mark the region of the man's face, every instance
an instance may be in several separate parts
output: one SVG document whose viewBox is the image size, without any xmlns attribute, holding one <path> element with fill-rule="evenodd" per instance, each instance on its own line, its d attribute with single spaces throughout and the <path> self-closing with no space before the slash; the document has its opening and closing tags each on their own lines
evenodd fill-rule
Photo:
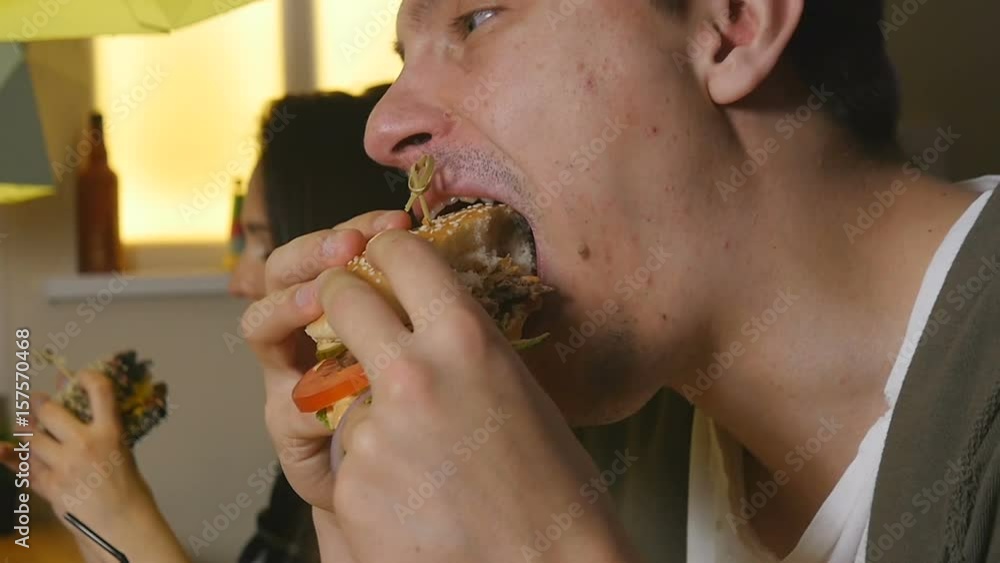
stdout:
<svg viewBox="0 0 1000 563">
<path fill-rule="evenodd" d="M 455 196 L 478 196 L 507 203 L 529 219 L 536 241 L 541 277 L 559 292 L 526 336 L 546 330 L 553 332 L 543 349 L 528 356 L 529 367 L 574 423 L 604 422 L 632 413 L 662 385 L 664 366 L 677 359 L 698 328 L 700 303 L 690 281 L 699 276 L 700 235 L 714 189 L 691 190 L 692 179 L 711 166 L 705 141 L 715 113 L 689 69 L 676 66 L 674 54 L 684 56 L 687 36 L 682 24 L 654 9 L 647 0 L 509 0 L 501 4 L 458 0 L 405 0 L 396 27 L 405 63 L 402 74 L 371 115 L 365 145 L 374 159 L 405 170 L 425 152 L 436 156 L 439 171 L 429 197 L 432 207 Z"/>
</svg>

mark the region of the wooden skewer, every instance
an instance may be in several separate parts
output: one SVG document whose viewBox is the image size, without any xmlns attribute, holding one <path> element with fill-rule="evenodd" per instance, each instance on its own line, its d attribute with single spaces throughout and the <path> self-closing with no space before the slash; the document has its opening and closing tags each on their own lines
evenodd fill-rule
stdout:
<svg viewBox="0 0 1000 563">
<path fill-rule="evenodd" d="M 74 382 L 76 378 L 76 375 L 68 370 L 65 365 L 65 359 L 58 355 L 49 352 L 43 349 L 39 354 L 42 358 L 46 360 L 57 369 L 58 372 L 69 382 Z"/>
<path fill-rule="evenodd" d="M 410 197 L 403 211 L 409 212 L 416 201 L 419 201 L 423 212 L 423 224 L 428 226 L 432 218 L 429 208 L 424 197 L 424 193 L 429 189 L 435 170 L 435 163 L 433 158 L 429 155 L 425 155 L 411 167 L 408 182 L 408 186 L 411 193 Z"/>
</svg>

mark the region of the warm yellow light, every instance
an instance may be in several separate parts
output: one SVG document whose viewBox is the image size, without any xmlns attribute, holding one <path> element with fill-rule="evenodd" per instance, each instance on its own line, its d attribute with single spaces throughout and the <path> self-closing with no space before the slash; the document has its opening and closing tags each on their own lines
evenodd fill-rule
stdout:
<svg viewBox="0 0 1000 563">
<path fill-rule="evenodd" d="M 258 156 L 256 136 L 267 101 L 284 94 L 284 73 L 281 58 L 281 13 L 277 0 L 262 0 L 166 36 L 139 36 L 99 38 L 95 45 L 97 100 L 104 117 L 111 164 L 120 180 L 121 235 L 124 243 L 217 242 L 228 239 L 234 180 L 247 177 Z"/>
<path fill-rule="evenodd" d="M 0 183 L 0 204 L 11 204 L 20 203 L 43 197 L 53 196 L 54 190 L 51 185 L 46 186 L 40 185 L 14 184 Z"/>
<path fill-rule="evenodd" d="M 316 8 L 316 22 L 318 81 L 322 90 L 340 90 L 358 94 L 372 85 L 394 81 L 402 68 L 402 63 L 391 47 L 396 38 L 395 27 L 396 16 L 401 0 L 318 0 Z"/>
</svg>

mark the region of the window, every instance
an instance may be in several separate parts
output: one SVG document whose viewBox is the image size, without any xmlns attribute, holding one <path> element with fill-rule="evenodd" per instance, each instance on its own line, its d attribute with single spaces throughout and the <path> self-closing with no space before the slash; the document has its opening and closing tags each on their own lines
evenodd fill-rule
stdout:
<svg viewBox="0 0 1000 563">
<path fill-rule="evenodd" d="M 402 68 L 402 63 L 393 50 L 393 44 L 396 38 L 396 17 L 401 0 L 320 0 L 316 7 L 316 22 L 318 81 L 321 90 L 343 90 L 356 95 L 374 84 L 393 82 Z"/>
<path fill-rule="evenodd" d="M 234 181 L 247 179 L 258 157 L 257 132 L 266 103 L 285 94 L 281 0 L 261 0 L 169 35 L 104 37 L 95 40 L 96 97 L 99 110 L 104 114 L 110 163 L 119 176 L 121 235 L 125 245 L 225 243 L 229 235 Z M 314 0 L 317 73 L 317 89 L 358 93 L 375 84 L 393 81 L 403 66 L 392 49 L 399 0 Z"/>
<path fill-rule="evenodd" d="M 267 102 L 284 94 L 280 4 L 275 0 L 262 0 L 168 35 L 107 37 L 95 40 L 96 97 L 99 110 L 104 114 L 110 163 L 119 176 L 121 233 L 124 244 L 223 242 L 228 238 L 235 178 L 246 179 L 258 156 L 256 133 Z"/>
</svg>

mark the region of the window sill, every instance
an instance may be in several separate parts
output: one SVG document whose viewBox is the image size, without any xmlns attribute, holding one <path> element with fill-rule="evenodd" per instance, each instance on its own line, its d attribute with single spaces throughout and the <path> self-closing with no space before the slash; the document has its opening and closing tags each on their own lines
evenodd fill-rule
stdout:
<svg viewBox="0 0 1000 563">
<path fill-rule="evenodd" d="M 227 249 L 224 244 L 216 243 L 189 244 L 144 244 L 123 246 L 125 267 L 125 273 L 93 274 L 68 274 L 47 279 L 44 287 L 49 303 L 81 302 L 90 298 L 107 299 L 112 296 L 128 299 L 149 299 L 191 297 L 213 297 L 226 295 L 230 275 L 222 266 Z"/>
<path fill-rule="evenodd" d="M 217 269 L 198 272 L 132 272 L 105 274 L 83 274 L 47 279 L 45 285 L 45 290 L 49 303 L 79 302 L 88 298 L 101 298 L 101 294 L 105 293 L 116 298 L 141 299 L 192 297 L 214 297 L 226 295 L 230 274 Z"/>
</svg>

